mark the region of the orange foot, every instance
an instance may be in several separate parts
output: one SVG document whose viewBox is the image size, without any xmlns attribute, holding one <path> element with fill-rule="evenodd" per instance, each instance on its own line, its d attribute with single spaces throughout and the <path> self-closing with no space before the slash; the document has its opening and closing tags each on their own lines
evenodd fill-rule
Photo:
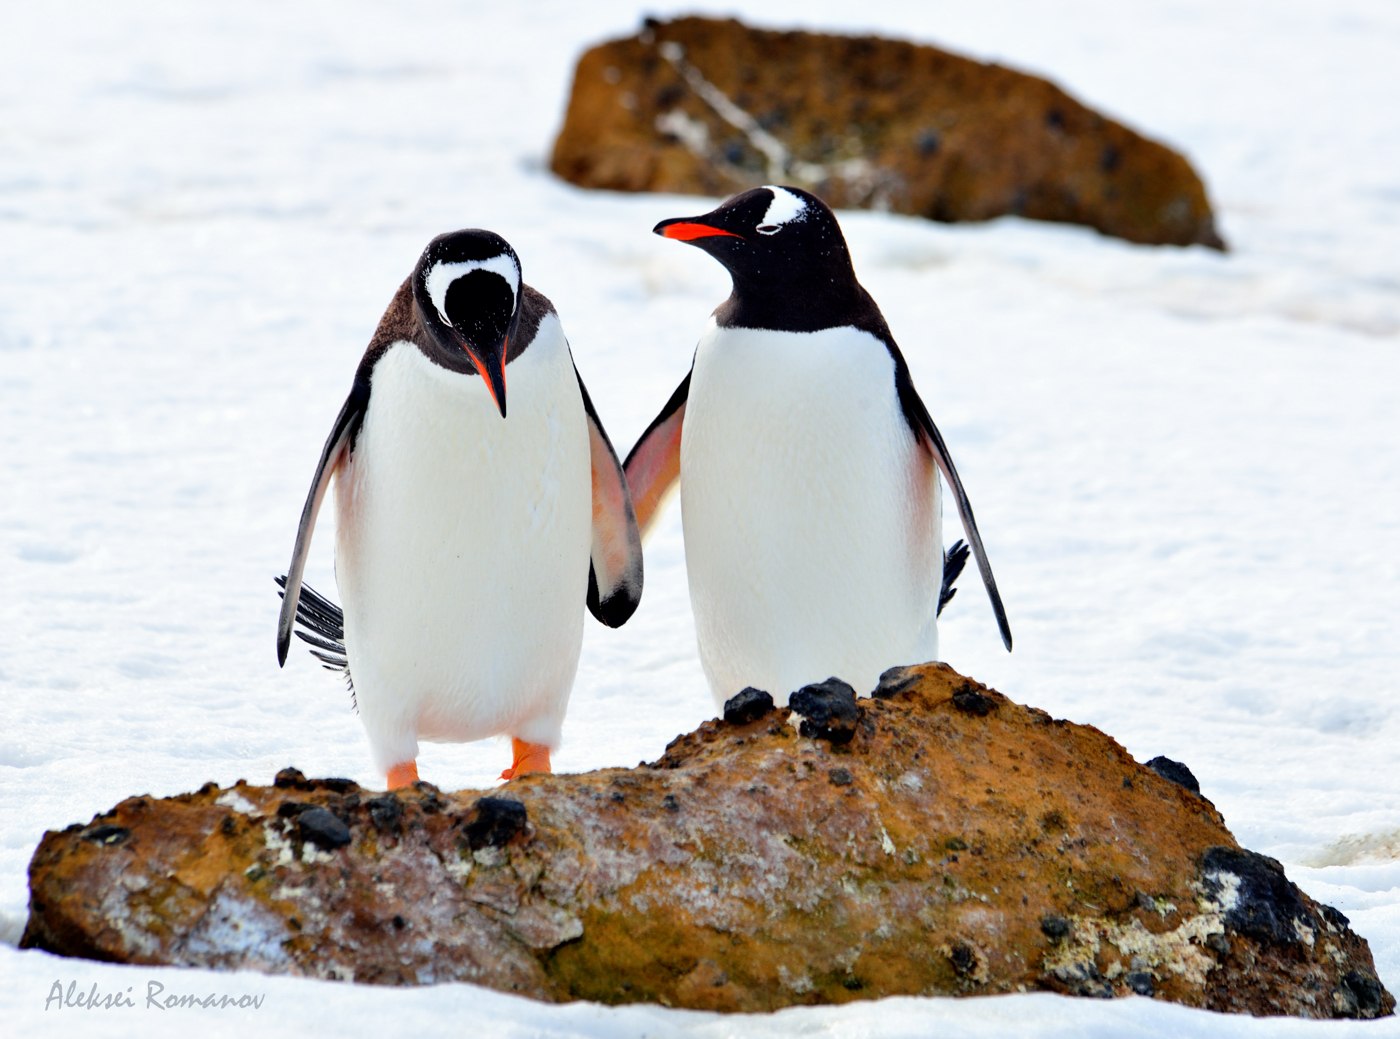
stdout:
<svg viewBox="0 0 1400 1039">
<path fill-rule="evenodd" d="M 417 782 L 419 778 L 415 759 L 391 766 L 387 775 L 388 788 L 392 790 L 407 787 Z"/>
<path fill-rule="evenodd" d="M 508 780 L 530 773 L 551 773 L 551 769 L 549 748 L 541 744 L 533 744 L 512 737 L 513 765 L 501 773 L 501 778 Z"/>
</svg>

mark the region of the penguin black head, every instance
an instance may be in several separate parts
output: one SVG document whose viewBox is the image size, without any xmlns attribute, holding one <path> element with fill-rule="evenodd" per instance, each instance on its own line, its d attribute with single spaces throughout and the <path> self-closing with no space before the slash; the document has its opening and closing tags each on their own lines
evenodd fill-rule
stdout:
<svg viewBox="0 0 1400 1039">
<path fill-rule="evenodd" d="M 735 195 L 705 215 L 660 221 L 653 230 L 658 235 L 700 247 L 725 266 L 734 281 L 734 302 L 742 309 L 772 315 L 765 323 L 774 327 L 822 327 L 832 319 L 817 316 L 847 312 L 864 296 L 853 271 L 849 252 L 835 215 L 820 198 L 793 186 L 764 186 Z"/>
<path fill-rule="evenodd" d="M 423 350 L 434 362 L 453 371 L 481 375 L 503 418 L 506 414 L 505 364 L 509 341 L 518 325 L 522 292 L 521 263 L 509 243 L 493 232 L 474 229 L 445 233 L 431 241 L 417 263 L 412 278 L 413 292 L 421 323 L 428 332 L 430 345 Z"/>
</svg>

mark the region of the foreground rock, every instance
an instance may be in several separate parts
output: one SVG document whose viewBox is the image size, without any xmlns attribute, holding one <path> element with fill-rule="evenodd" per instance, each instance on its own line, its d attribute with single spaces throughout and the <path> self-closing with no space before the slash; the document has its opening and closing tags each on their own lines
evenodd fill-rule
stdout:
<svg viewBox="0 0 1400 1039">
<path fill-rule="evenodd" d="M 273 787 L 213 787 L 172 799 L 131 798 L 87 825 L 47 834 L 31 863 L 31 913 L 24 945 L 104 960 L 242 969 L 395 984 L 464 980 L 545 1000 L 649 1001 L 703 1009 L 754 1010 L 905 994 L 977 994 L 1042 989 L 1097 997 L 1141 993 L 1198 1007 L 1263 1014 L 1370 1017 L 1390 1013 L 1395 1000 L 1378 983 L 1368 948 L 1340 914 L 1297 891 L 1274 861 L 1239 848 L 1209 801 L 1135 761 L 1106 735 L 1018 705 L 938 664 L 890 673 L 875 698 L 847 704 L 838 682 L 811 688 L 802 719 L 752 693 L 731 715 L 676 740 L 655 764 L 576 775 L 526 776 L 491 794 L 445 794 L 425 784 L 398 796 L 284 770 Z"/>
<path fill-rule="evenodd" d="M 1181 155 L 1085 107 L 1052 83 L 996 65 L 983 64 L 932 47 L 885 39 L 752 29 L 736 21 L 692 17 L 646 25 L 638 35 L 598 45 L 582 55 L 550 167 L 557 175 L 580 186 L 614 190 L 726 195 L 764 183 L 790 183 L 812 190 L 835 207 L 888 209 L 944 221 L 978 221 L 1009 214 L 1077 223 L 1138 243 L 1223 246 L 1201 180 Z"/>
</svg>

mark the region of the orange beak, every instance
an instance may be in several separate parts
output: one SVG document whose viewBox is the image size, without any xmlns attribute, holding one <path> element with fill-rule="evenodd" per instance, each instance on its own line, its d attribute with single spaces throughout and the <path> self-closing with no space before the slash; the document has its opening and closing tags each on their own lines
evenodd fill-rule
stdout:
<svg viewBox="0 0 1400 1039">
<path fill-rule="evenodd" d="M 723 236 L 743 238 L 738 234 L 692 220 L 680 219 L 663 221 L 656 225 L 653 232 L 665 238 L 687 242 L 709 237 Z"/>
<path fill-rule="evenodd" d="M 502 417 L 506 417 L 506 387 L 505 360 L 508 350 L 508 336 L 497 346 L 483 354 L 464 341 L 463 347 L 486 384 L 489 392 Z"/>
</svg>

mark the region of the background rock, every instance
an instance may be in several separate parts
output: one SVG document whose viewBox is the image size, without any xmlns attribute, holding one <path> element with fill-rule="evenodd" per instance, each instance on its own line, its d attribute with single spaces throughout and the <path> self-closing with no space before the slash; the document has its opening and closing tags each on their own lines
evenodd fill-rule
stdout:
<svg viewBox="0 0 1400 1039">
<path fill-rule="evenodd" d="M 583 187 L 723 196 L 764 183 L 791 183 L 814 191 L 835 207 L 888 209 L 944 221 L 986 220 L 1006 214 L 1083 224 L 1136 243 L 1223 246 L 1201 180 L 1181 155 L 1087 108 L 1050 82 L 996 65 L 984 64 L 928 46 L 887 39 L 751 29 L 737 21 L 690 17 L 646 24 L 637 35 L 595 46 L 580 57 L 563 127 L 555 143 L 551 167 L 558 176 Z"/>
<path fill-rule="evenodd" d="M 973 994 L 1043 989 L 1090 996 L 1141 994 L 1206 1008 L 1264 1014 L 1369 1017 L 1390 1013 L 1395 1002 L 1377 980 L 1369 950 L 1340 913 L 1314 902 L 1288 882 L 1277 862 L 1239 848 L 1210 803 L 1135 761 L 1105 734 L 1018 705 L 938 664 L 886 673 L 880 699 L 860 699 L 849 742 L 803 737 L 793 712 L 777 708 L 739 725 L 715 720 L 674 741 L 655 764 L 576 775 L 525 776 L 491 793 L 443 793 L 424 783 L 403 794 L 374 794 L 344 780 L 311 781 L 289 768 L 269 787 L 215 787 L 169 799 L 131 798 L 89 824 L 46 835 L 31 864 L 31 912 L 24 945 L 106 960 L 263 971 L 396 984 L 464 980 L 546 1000 L 646 1001 L 714 1010 L 756 1010 L 904 994 Z"/>
</svg>

